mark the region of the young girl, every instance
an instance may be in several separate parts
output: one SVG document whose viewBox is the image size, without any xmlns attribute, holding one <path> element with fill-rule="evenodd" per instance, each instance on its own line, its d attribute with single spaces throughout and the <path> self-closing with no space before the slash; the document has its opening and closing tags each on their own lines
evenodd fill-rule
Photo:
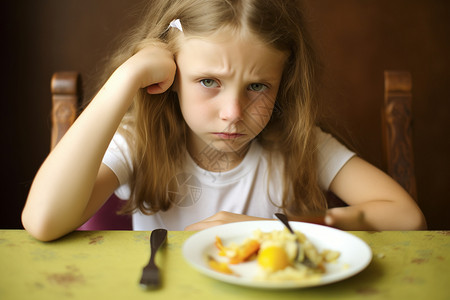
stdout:
<svg viewBox="0 0 450 300">
<path fill-rule="evenodd" d="M 43 164 L 33 182 L 22 217 L 24 227 L 36 238 L 46 241 L 55 239 L 76 229 L 93 215 L 113 192 L 127 201 L 122 212 L 133 213 L 133 229 L 149 231 L 159 226 L 172 230 L 197 230 L 229 222 L 272 218 L 275 212 L 284 211 L 292 220 L 317 211 L 325 212 L 325 224 L 343 229 L 356 230 L 422 229 L 426 227 L 423 215 L 411 197 L 392 179 L 360 158 L 318 127 L 318 112 L 315 96 L 315 59 L 304 28 L 298 0 L 153 0 L 144 19 L 112 61 L 112 69 L 100 90 Z M 331 191 L 347 203 L 347 207 L 327 209 L 324 191 Z"/>
</svg>

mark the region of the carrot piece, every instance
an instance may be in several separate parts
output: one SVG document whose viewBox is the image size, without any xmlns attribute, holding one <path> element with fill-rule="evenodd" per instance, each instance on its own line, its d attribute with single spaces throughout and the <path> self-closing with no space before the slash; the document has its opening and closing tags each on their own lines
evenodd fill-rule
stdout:
<svg viewBox="0 0 450 300">
<path fill-rule="evenodd" d="M 233 274 L 233 271 L 229 268 L 228 264 L 224 262 L 220 262 L 216 260 L 211 256 L 208 256 L 208 264 L 210 267 L 212 269 L 218 272 L 226 274 Z"/>
<path fill-rule="evenodd" d="M 242 248 L 240 248 L 236 256 L 230 258 L 230 264 L 237 264 L 245 261 L 252 256 L 252 255 L 257 253 L 260 247 L 260 245 L 258 241 L 254 240 L 249 240 L 248 242 L 244 244 Z"/>
<path fill-rule="evenodd" d="M 221 256 L 226 256 L 226 249 L 223 245 L 222 241 L 221 241 L 220 237 L 216 236 L 215 246 L 218 248 L 219 252 L 218 254 Z"/>
</svg>

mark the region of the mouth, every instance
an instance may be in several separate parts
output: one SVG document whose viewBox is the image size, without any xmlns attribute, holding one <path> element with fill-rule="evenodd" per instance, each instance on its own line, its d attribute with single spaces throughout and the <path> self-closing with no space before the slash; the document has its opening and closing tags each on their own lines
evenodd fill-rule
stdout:
<svg viewBox="0 0 450 300">
<path fill-rule="evenodd" d="M 213 134 L 221 139 L 228 139 L 226 140 L 236 139 L 245 136 L 245 134 L 237 133 L 218 132 L 214 132 Z"/>
</svg>

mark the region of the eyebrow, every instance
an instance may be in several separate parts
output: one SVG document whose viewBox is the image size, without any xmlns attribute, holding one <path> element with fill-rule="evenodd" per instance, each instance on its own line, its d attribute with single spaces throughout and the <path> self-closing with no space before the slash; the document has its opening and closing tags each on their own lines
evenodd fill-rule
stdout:
<svg viewBox="0 0 450 300">
<path fill-rule="evenodd" d="M 189 76 L 191 77 L 200 78 L 224 78 L 231 77 L 233 76 L 232 72 L 224 71 L 221 69 L 211 69 L 207 70 L 193 70 L 189 72 Z M 270 76 L 266 74 L 262 75 L 263 76 L 259 75 L 250 74 L 248 78 L 251 78 L 250 82 L 255 83 L 262 83 L 267 82 L 271 83 L 281 79 L 276 76 Z"/>
</svg>

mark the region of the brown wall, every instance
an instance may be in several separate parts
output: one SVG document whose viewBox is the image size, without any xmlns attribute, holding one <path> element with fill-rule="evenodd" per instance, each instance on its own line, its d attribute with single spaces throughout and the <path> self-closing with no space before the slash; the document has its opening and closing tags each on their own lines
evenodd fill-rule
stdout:
<svg viewBox="0 0 450 300">
<path fill-rule="evenodd" d="M 450 126 L 450 64 L 447 57 L 450 52 L 450 5 L 448 1 L 432 0 L 385 0 L 373 1 L 351 0 L 317 0 L 305 2 L 309 9 L 307 14 L 313 36 L 324 65 L 324 87 L 322 91 L 326 104 L 341 121 L 340 127 L 345 128 L 362 156 L 382 168 L 380 130 L 380 106 L 383 99 L 383 69 L 400 69 L 412 71 L 413 79 L 414 144 L 419 203 L 427 217 L 430 229 L 450 229 L 449 205 L 450 177 L 448 171 L 450 164 L 450 141 L 447 131 Z M 49 150 L 49 123 L 50 99 L 49 84 L 52 73 L 58 70 L 77 70 L 82 72 L 85 81 L 89 81 L 120 33 L 137 18 L 137 13 L 130 12 L 131 3 L 145 2 L 145 0 L 124 1 L 118 0 L 42 0 L 38 1 L 1 1 L 1 35 L 3 39 L 1 69 L 7 77 L 2 80 L 3 98 L 1 102 L 3 147 L 2 178 L 6 178 L 0 221 L 0 228 L 21 228 L 20 215 L 32 178 Z"/>
<path fill-rule="evenodd" d="M 450 228 L 450 137 L 448 130 L 450 126 L 450 36 L 450 2 L 437 0 L 384 0 L 372 1 L 350 0 L 341 1 L 322 0 L 318 1 L 307 1 L 310 11 L 309 17 L 313 36 L 320 51 L 325 67 L 325 84 L 324 95 L 335 114 L 343 118 L 343 124 L 354 138 L 354 142 L 365 158 L 378 166 L 383 167 L 380 149 L 380 106 L 383 100 L 383 70 L 388 69 L 408 70 L 412 73 L 413 83 L 413 143 L 415 154 L 416 177 L 418 186 L 418 202 L 425 214 L 430 228 L 437 229 Z"/>
</svg>

